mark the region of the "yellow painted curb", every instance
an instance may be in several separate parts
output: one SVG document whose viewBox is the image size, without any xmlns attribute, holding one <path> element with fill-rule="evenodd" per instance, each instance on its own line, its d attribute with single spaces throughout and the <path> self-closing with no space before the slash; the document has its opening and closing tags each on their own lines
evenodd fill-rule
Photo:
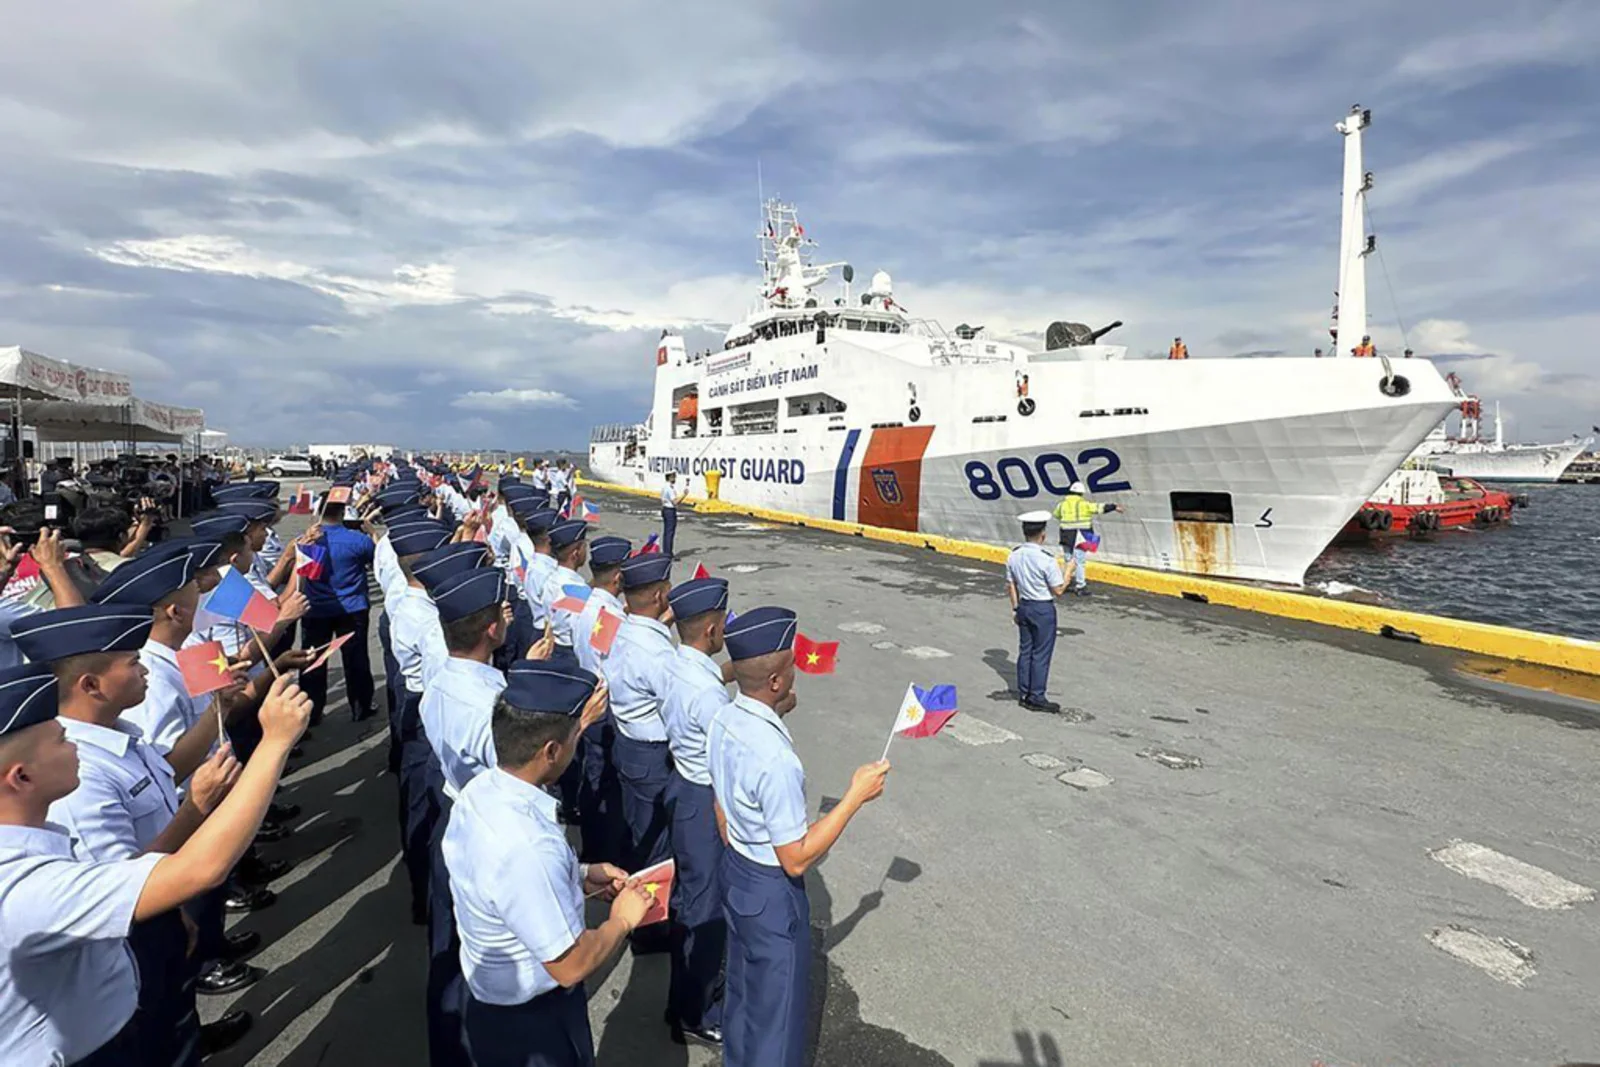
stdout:
<svg viewBox="0 0 1600 1067">
<path fill-rule="evenodd" d="M 1096 581 L 1155 594 L 1178 597 L 1373 634 L 1414 638 L 1422 643 L 1590 675 L 1600 675 L 1600 643 L 1573 638 L 1423 614 L 1190 575 L 1096 562 L 1089 569 Z M 966 559 L 1003 564 L 1010 553 L 1007 547 L 807 516 L 715 500 L 689 499 L 698 512 L 735 514 L 780 524 L 793 525 L 941 552 Z M 580 478 L 580 484 L 652 498 L 658 495 L 647 490 Z"/>
</svg>

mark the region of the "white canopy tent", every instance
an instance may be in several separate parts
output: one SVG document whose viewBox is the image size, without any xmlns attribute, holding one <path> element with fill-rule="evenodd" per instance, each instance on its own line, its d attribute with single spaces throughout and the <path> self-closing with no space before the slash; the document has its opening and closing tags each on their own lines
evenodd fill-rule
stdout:
<svg viewBox="0 0 1600 1067">
<path fill-rule="evenodd" d="M 133 398 L 131 382 L 126 375 L 94 368 L 89 368 L 44 356 L 16 346 L 0 346 L 0 396 L 12 399 L 59 400 L 98 405 L 127 405 Z"/>
</svg>

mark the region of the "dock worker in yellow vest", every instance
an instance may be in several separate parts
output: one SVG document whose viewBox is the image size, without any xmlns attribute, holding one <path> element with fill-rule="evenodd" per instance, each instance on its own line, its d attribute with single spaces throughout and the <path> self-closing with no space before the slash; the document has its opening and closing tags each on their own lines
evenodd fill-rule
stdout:
<svg viewBox="0 0 1600 1067">
<path fill-rule="evenodd" d="M 1169 359 L 1174 360 L 1181 360 L 1189 358 L 1188 351 L 1181 337 L 1175 337 L 1173 342 L 1169 349 Z"/>
<path fill-rule="evenodd" d="M 1360 344 L 1353 349 L 1353 355 L 1357 357 L 1373 357 L 1376 353 L 1375 346 L 1372 344 L 1370 336 L 1364 335 Z"/>
<path fill-rule="evenodd" d="M 1073 581 L 1073 594 L 1080 596 L 1088 595 L 1086 583 L 1086 553 L 1098 550 L 1099 537 L 1093 528 L 1094 515 L 1119 511 L 1119 507 L 1116 503 L 1098 504 L 1086 500 L 1087 489 L 1082 481 L 1075 481 L 1054 512 L 1059 524 L 1061 546 L 1071 552 L 1072 563 L 1067 572 L 1067 579 Z"/>
</svg>

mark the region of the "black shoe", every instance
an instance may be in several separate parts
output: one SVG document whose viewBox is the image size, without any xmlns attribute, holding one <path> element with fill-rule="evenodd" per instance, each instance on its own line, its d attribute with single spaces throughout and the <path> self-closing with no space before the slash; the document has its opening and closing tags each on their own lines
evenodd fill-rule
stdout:
<svg viewBox="0 0 1600 1067">
<path fill-rule="evenodd" d="M 238 961 L 256 951 L 261 945 L 261 935 L 253 931 L 239 931 L 224 934 L 224 959 L 230 961 Z"/>
<path fill-rule="evenodd" d="M 290 803 L 283 804 L 275 803 L 269 805 L 267 818 L 276 823 L 286 823 L 300 815 L 302 809 L 299 805 Z"/>
<path fill-rule="evenodd" d="M 692 1042 L 713 1047 L 721 1047 L 723 1042 L 722 1031 L 720 1027 L 710 1026 L 691 1028 L 674 1025 L 672 1031 L 672 1040 L 679 1044 L 688 1044 Z"/>
<path fill-rule="evenodd" d="M 224 995 L 246 988 L 259 980 L 265 972 L 242 963 L 230 961 L 214 963 L 200 973 L 195 982 L 196 993 L 203 995 Z"/>
<path fill-rule="evenodd" d="M 225 911 L 233 913 L 252 912 L 272 906 L 276 902 L 277 896 L 271 889 L 239 887 L 230 889 L 224 901 Z"/>
<path fill-rule="evenodd" d="M 240 882 L 252 885 L 262 885 L 281 877 L 293 868 L 293 862 L 283 859 L 264 860 L 259 858 L 245 857 L 235 869 L 235 875 Z"/>
<path fill-rule="evenodd" d="M 202 1056 L 207 1056 L 230 1047 L 236 1043 L 252 1028 L 253 1018 L 248 1012 L 237 1010 L 230 1010 L 212 1023 L 205 1024 L 200 1027 L 200 1050 Z"/>
<path fill-rule="evenodd" d="M 254 838 L 258 842 L 270 843 L 280 841 L 290 836 L 291 830 L 286 825 L 264 819 Z"/>
<path fill-rule="evenodd" d="M 356 711 L 352 710 L 351 719 L 352 722 L 359 723 L 371 718 L 376 714 L 376 710 L 371 708 Z"/>
<path fill-rule="evenodd" d="M 1090 591 L 1087 587 L 1076 587 L 1073 591 L 1073 595 L 1081 597 L 1084 597 L 1092 595 Z"/>
<path fill-rule="evenodd" d="M 1036 702 L 1036 710 L 1049 713 L 1060 713 L 1062 709 L 1059 703 L 1047 699 L 1045 700 Z"/>
</svg>

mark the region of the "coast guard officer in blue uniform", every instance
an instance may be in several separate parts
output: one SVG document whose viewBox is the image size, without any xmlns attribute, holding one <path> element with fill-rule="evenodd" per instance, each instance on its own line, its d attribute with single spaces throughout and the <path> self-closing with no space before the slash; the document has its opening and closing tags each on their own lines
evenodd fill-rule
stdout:
<svg viewBox="0 0 1600 1067">
<path fill-rule="evenodd" d="M 671 851 L 676 861 L 671 910 L 678 926 L 673 944 L 668 1014 L 678 1038 L 692 1037 L 714 1045 L 722 1041 L 722 969 L 727 943 L 718 875 L 724 845 L 718 831 L 707 747 L 707 732 L 710 724 L 729 702 L 724 668 L 712 658 L 724 650 L 723 632 L 728 604 L 728 582 L 718 578 L 693 579 L 672 589 L 668 598 L 681 642 L 670 662 L 662 708 L 674 769 L 667 788 Z"/>
<path fill-rule="evenodd" d="M 503 611 L 510 588 L 504 572 L 496 566 L 471 566 L 469 553 L 446 554 L 449 546 L 436 552 L 454 571 L 428 582 L 450 657 L 428 681 L 421 702 L 421 720 L 438 767 L 429 777 L 439 814 L 430 842 L 429 957 L 427 1001 L 431 1067 L 471 1063 L 461 1039 L 461 1014 L 465 1001 L 452 899 L 442 849 L 444 829 L 460 789 L 481 771 L 493 766 L 492 744 L 488 736 L 493 706 L 506 685 L 504 676 L 490 663 L 495 649 L 503 642 L 507 629 Z M 435 564 L 430 573 L 437 576 L 445 567 Z"/>
<path fill-rule="evenodd" d="M 588 524 L 580 520 L 567 520 L 556 523 L 550 530 L 549 540 L 557 565 L 549 574 L 541 590 L 541 600 L 554 635 L 555 648 L 550 662 L 576 668 L 579 664 L 574 649 L 576 641 L 573 631 L 580 608 L 572 609 L 554 607 L 564 597 L 564 588 L 570 586 L 588 590 L 588 584 L 577 571 L 587 560 L 587 544 Z"/>
<path fill-rule="evenodd" d="M 627 865 L 636 872 L 668 858 L 669 850 L 666 792 L 671 776 L 671 755 L 660 707 L 675 650 L 668 625 L 671 558 L 660 552 L 629 558 L 620 567 L 627 612 L 604 667 L 610 691 L 611 718 L 615 726 L 612 754 L 621 788 L 622 814 L 628 830 Z"/>
<path fill-rule="evenodd" d="M 580 865 L 557 819 L 556 800 L 550 791 L 573 758 L 585 723 L 604 711 L 604 695 L 596 699 L 598 678 L 580 668 L 522 660 L 513 664 L 491 720 L 497 766 L 466 783 L 450 815 L 443 846 L 461 944 L 460 959 L 469 994 L 464 1013 L 464 1034 L 475 1067 L 593 1067 L 595 1060 L 583 982 L 611 960 L 650 908 L 651 896 L 611 864 Z M 613 896 L 609 919 L 596 929 L 585 929 L 584 903 L 586 893 Z"/>
<path fill-rule="evenodd" d="M 803 768 L 778 709 L 787 707 L 793 689 L 795 613 L 779 607 L 758 607 L 737 616 L 724 635 L 740 694 L 710 724 L 708 748 L 712 781 L 727 846 L 721 864 L 722 897 L 729 938 L 724 1017 L 723 1067 L 804 1067 L 810 964 L 810 912 L 802 875 L 824 856 L 862 805 L 881 795 L 890 765 L 885 760 L 859 768 L 839 805 L 811 825 L 807 824 Z"/>
<path fill-rule="evenodd" d="M 622 800 L 613 757 L 614 725 L 609 714 L 585 730 L 576 764 L 581 765 L 580 787 L 576 805 L 582 830 L 581 856 L 588 862 L 622 860 L 627 834 L 622 815 Z M 627 613 L 620 597 L 622 589 L 621 566 L 633 551 L 630 541 L 617 536 L 601 536 L 590 543 L 589 560 L 593 584 L 590 597 L 574 628 L 578 638 L 575 649 L 581 667 L 604 678 L 610 653 L 593 646 L 602 610 L 622 621 Z"/>
<path fill-rule="evenodd" d="M 1007 590 L 1019 632 L 1019 647 L 1017 665 L 1017 689 L 1022 707 L 1037 711 L 1059 712 L 1060 705 L 1048 699 L 1046 692 L 1056 633 L 1057 614 L 1054 599 L 1065 592 L 1067 585 L 1061 561 L 1043 546 L 1050 512 L 1036 511 L 1020 515 L 1025 542 L 1013 550 L 1007 560 Z"/>
<path fill-rule="evenodd" d="M 678 507 L 687 496 L 687 487 L 680 493 L 676 487 L 676 473 L 670 470 L 665 474 L 666 481 L 660 495 L 662 524 L 661 547 L 662 554 L 673 557 L 675 536 L 678 517 Z"/>
</svg>

